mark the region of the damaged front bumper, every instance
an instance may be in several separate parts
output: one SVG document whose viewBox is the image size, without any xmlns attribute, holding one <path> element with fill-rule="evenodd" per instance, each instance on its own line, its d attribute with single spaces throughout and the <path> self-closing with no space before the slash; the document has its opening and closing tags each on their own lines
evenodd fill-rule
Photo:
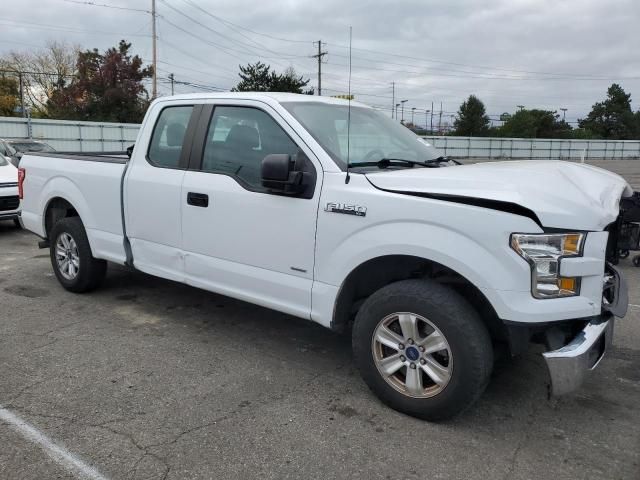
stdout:
<svg viewBox="0 0 640 480">
<path fill-rule="evenodd" d="M 612 342 L 614 327 L 614 315 L 607 314 L 590 321 L 580 333 L 567 345 L 557 350 L 543 353 L 551 379 L 551 390 L 553 395 L 562 395 L 573 391 L 580 387 L 589 372 L 597 366 Z"/>
<path fill-rule="evenodd" d="M 551 379 L 551 390 L 553 395 L 562 395 L 573 391 L 580 387 L 590 371 L 597 366 L 612 343 L 614 328 L 615 317 L 623 317 L 626 313 L 628 306 L 628 295 L 626 282 L 613 266 L 607 265 L 602 309 L 603 313 L 599 316 L 591 318 L 586 325 L 568 344 L 556 350 L 543 353 Z"/>
</svg>

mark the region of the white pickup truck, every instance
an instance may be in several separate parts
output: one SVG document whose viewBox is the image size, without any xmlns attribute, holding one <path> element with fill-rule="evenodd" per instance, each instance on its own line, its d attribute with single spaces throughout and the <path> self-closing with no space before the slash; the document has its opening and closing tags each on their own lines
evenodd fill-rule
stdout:
<svg viewBox="0 0 640 480">
<path fill-rule="evenodd" d="M 82 293 L 98 287 L 110 262 L 311 320 L 336 331 L 351 331 L 354 359 L 366 383 L 383 402 L 398 410 L 427 420 L 447 419 L 469 406 L 480 396 L 489 381 L 496 349 L 506 347 L 513 355 L 523 352 L 532 341 L 544 344 L 553 393 L 562 394 L 578 388 L 587 373 L 597 365 L 611 342 L 615 317 L 625 316 L 628 301 L 625 283 L 609 261 L 617 261 L 622 199 L 633 196 L 631 188 L 621 177 L 595 167 L 559 161 L 512 161 L 458 166 L 429 144 L 376 110 L 352 101 L 277 93 L 221 93 L 160 98 L 151 104 L 130 156 L 26 154 L 21 161 L 22 225 L 42 238 L 41 247 L 49 246 L 53 269 L 63 288 Z"/>
<path fill-rule="evenodd" d="M 5 220 L 13 220 L 18 225 L 20 202 L 18 192 L 18 172 L 16 167 L 11 163 L 9 158 L 3 155 L 0 150 L 0 221 Z"/>
</svg>

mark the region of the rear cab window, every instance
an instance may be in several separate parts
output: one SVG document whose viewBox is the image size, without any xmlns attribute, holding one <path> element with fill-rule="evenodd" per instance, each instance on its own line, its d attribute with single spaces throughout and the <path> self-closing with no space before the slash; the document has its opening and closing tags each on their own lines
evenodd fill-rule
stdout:
<svg viewBox="0 0 640 480">
<path fill-rule="evenodd" d="M 164 108 L 159 115 L 153 130 L 146 159 L 154 166 L 165 168 L 181 168 L 180 161 L 185 137 L 194 108 L 193 105 L 182 105 L 178 106 L 169 106 Z"/>
</svg>

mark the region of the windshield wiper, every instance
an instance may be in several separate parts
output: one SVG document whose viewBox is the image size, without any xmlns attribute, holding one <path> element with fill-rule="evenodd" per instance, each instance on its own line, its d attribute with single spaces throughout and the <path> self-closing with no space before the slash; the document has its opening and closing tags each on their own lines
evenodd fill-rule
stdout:
<svg viewBox="0 0 640 480">
<path fill-rule="evenodd" d="M 438 163 L 430 163 L 405 159 L 395 158 L 383 158 L 377 161 L 350 163 L 349 167 L 375 166 L 381 169 L 387 168 L 391 166 L 405 166 L 408 168 L 412 168 L 415 166 L 430 168 L 437 168 L 439 167 Z"/>
<path fill-rule="evenodd" d="M 458 165 L 461 165 L 461 162 L 458 161 L 450 158 L 446 156 L 441 156 L 434 159 L 427 160 L 423 163 L 430 164 L 438 164 L 443 163 L 452 162 Z"/>
</svg>

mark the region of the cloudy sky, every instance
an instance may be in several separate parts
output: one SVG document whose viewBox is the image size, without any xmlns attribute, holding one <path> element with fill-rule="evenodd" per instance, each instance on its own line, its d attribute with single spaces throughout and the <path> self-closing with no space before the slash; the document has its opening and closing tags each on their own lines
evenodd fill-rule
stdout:
<svg viewBox="0 0 640 480">
<path fill-rule="evenodd" d="M 607 86 L 616 81 L 632 94 L 636 110 L 640 104 L 640 0 L 398 0 L 392 1 L 286 0 L 157 0 L 160 94 L 170 93 L 166 77 L 173 72 L 176 80 L 225 90 L 237 83 L 238 65 L 260 60 L 281 71 L 290 66 L 317 85 L 317 61 L 310 56 L 317 53 L 317 40 L 323 41 L 323 95 L 347 93 L 349 25 L 353 27 L 352 89 L 358 100 L 390 110 L 393 102 L 391 82 L 395 82 L 396 101 L 406 100 L 404 117 L 409 120 L 414 107 L 416 124 L 424 123 L 425 111 L 434 102 L 436 112 L 443 103 L 443 121 L 457 110 L 461 101 L 473 92 L 486 103 L 488 113 L 495 119 L 501 112 L 513 112 L 518 105 L 555 110 L 567 108 L 567 120 L 574 121 L 587 113 L 594 102 L 604 98 Z M 134 52 L 151 61 L 151 0 L 23 0 L 4 2 L 0 22 L 0 51 L 37 49 L 53 39 L 78 44 L 85 48 L 106 49 L 124 38 L 132 42 Z M 200 91 L 195 86 L 177 85 L 176 92 Z"/>
</svg>

